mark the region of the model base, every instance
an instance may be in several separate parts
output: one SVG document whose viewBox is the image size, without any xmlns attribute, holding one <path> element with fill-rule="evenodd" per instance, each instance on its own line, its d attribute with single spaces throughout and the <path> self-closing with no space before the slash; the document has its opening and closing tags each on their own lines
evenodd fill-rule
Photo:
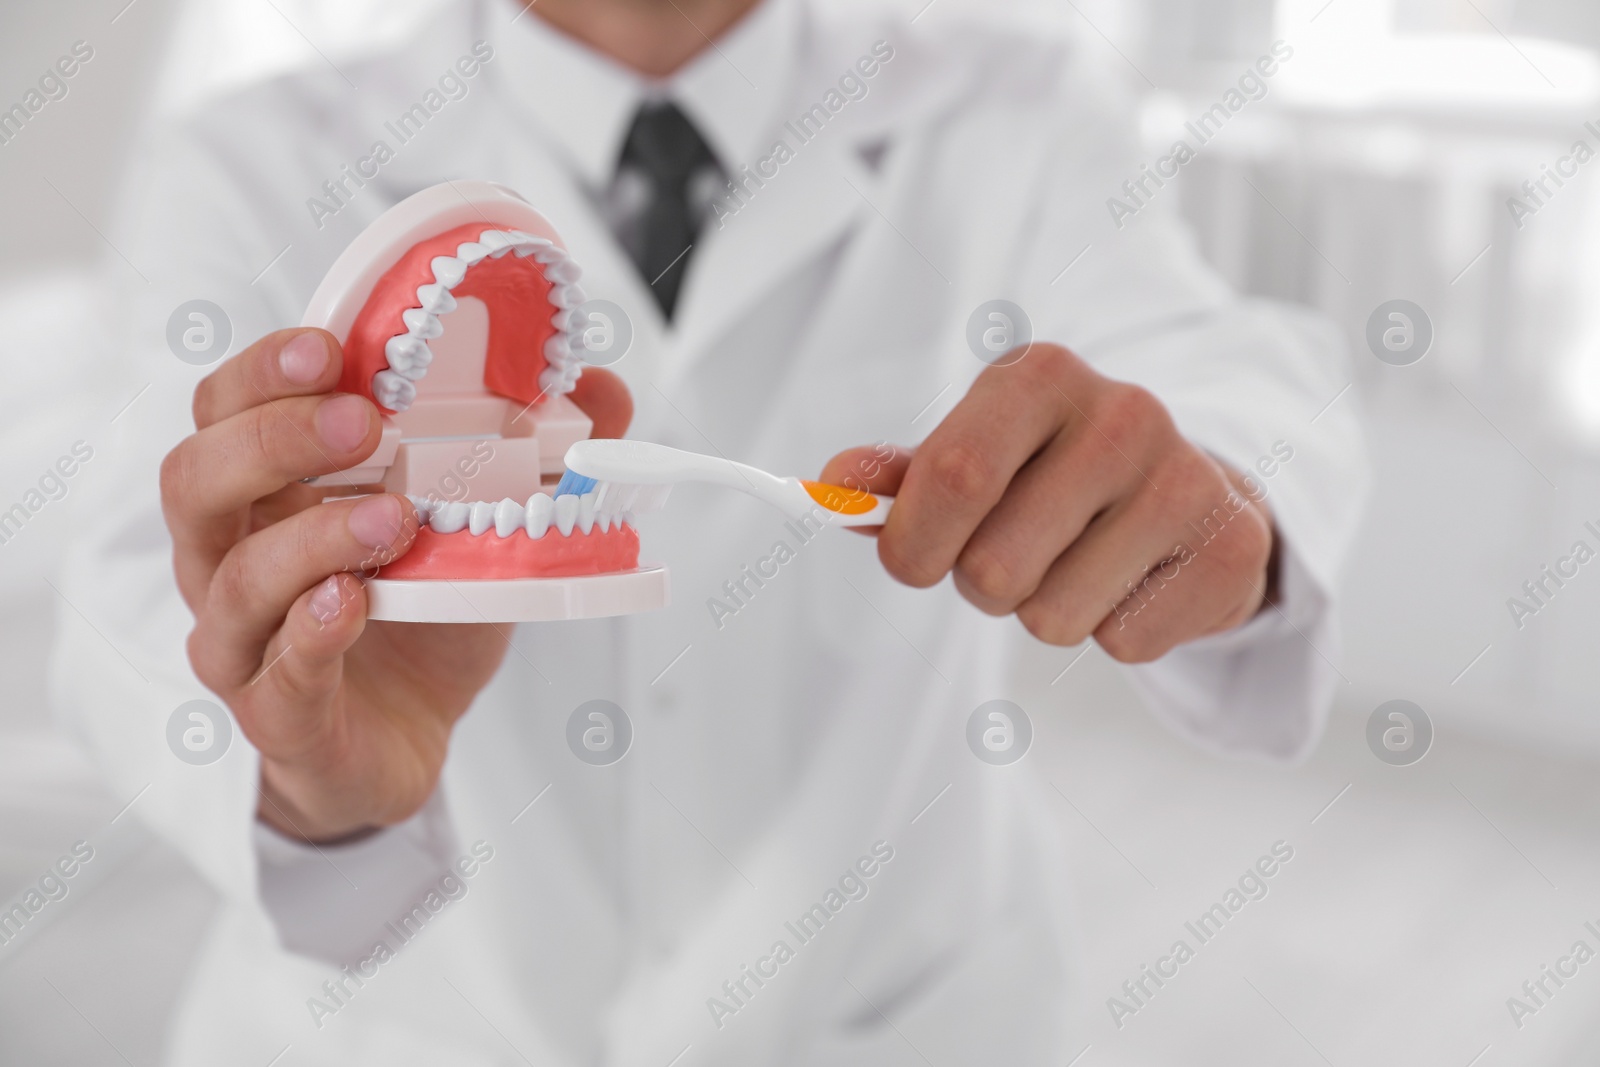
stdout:
<svg viewBox="0 0 1600 1067">
<path fill-rule="evenodd" d="M 659 609 L 669 603 L 669 574 L 664 566 L 654 565 L 631 570 L 573 577 L 465 580 L 418 580 L 372 579 L 366 583 L 369 620 L 381 621 L 448 623 L 505 623 L 551 621 L 606 617 Z"/>
</svg>

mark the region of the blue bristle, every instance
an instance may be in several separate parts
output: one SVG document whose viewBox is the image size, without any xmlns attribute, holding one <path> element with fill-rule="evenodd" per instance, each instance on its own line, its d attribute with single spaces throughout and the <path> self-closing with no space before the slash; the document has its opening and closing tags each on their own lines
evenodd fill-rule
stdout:
<svg viewBox="0 0 1600 1067">
<path fill-rule="evenodd" d="M 563 475 L 555 491 L 554 496 L 573 495 L 582 496 L 593 490 L 597 484 L 597 480 L 577 474 L 569 469 L 564 471 Z"/>
</svg>

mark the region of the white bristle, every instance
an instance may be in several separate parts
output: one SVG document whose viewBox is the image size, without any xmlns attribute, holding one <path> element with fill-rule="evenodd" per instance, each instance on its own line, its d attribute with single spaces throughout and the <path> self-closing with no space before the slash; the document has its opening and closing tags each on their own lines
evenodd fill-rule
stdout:
<svg viewBox="0 0 1600 1067">
<path fill-rule="evenodd" d="M 623 522 L 623 517 L 641 513 L 645 513 L 661 509 L 665 504 L 672 488 L 671 484 L 653 485 L 643 485 L 632 483 L 602 481 L 597 483 L 595 515 L 613 523 Z"/>
<path fill-rule="evenodd" d="M 631 507 L 634 512 L 659 510 L 664 507 L 672 488 L 671 484 L 643 486 Z"/>
</svg>

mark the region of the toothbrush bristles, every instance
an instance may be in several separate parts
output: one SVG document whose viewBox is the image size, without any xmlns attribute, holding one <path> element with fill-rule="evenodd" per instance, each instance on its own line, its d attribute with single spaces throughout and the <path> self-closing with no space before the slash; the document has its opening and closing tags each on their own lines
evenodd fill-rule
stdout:
<svg viewBox="0 0 1600 1067">
<path fill-rule="evenodd" d="M 596 480 L 577 474 L 569 469 L 564 471 L 555 491 L 552 495 L 557 497 L 569 494 L 581 497 L 593 490 L 597 484 Z"/>
<path fill-rule="evenodd" d="M 611 522 L 631 521 L 633 516 L 661 509 L 665 504 L 672 488 L 672 484 L 643 484 L 605 481 L 584 476 L 566 469 L 551 496 L 558 497 L 570 494 L 582 497 L 595 492 L 594 513 L 596 519 Z"/>
<path fill-rule="evenodd" d="M 666 503 L 672 485 L 643 485 L 628 483 L 599 481 L 595 506 L 597 516 L 606 516 L 617 518 L 660 509 Z"/>
</svg>

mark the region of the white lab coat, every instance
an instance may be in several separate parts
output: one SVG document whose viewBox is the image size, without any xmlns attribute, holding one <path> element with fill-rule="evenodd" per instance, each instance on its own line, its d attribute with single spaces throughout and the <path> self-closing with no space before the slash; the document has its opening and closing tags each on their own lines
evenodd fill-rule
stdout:
<svg viewBox="0 0 1600 1067">
<path fill-rule="evenodd" d="M 188 298 L 212 298 L 230 313 L 238 346 L 297 320 L 312 289 L 343 246 L 388 204 L 448 177 L 496 179 L 520 190 L 555 223 L 584 269 L 586 289 L 629 309 L 637 336 L 619 371 L 639 404 L 632 434 L 791 472 L 813 472 L 840 447 L 883 440 L 912 445 L 951 409 L 981 366 L 964 341 L 968 314 L 997 296 L 1027 309 L 1037 337 L 1068 344 L 1108 374 L 1153 388 L 1192 439 L 1243 469 L 1286 440 L 1295 456 L 1267 485 L 1286 550 L 1284 609 L 1133 672 L 1157 714 L 1202 745 L 1293 758 L 1316 738 L 1338 649 L 1329 594 L 1355 518 L 1361 448 L 1347 398 L 1312 420 L 1348 381 L 1332 333 L 1301 314 L 1235 298 L 1202 263 L 1159 203 L 1117 231 L 1104 203 L 1139 166 L 1129 115 L 1070 44 L 1034 32 L 928 16 L 916 25 L 865 11 L 825 18 L 800 0 L 773 0 L 677 80 L 680 100 L 739 100 L 714 134 L 751 161 L 881 39 L 895 56 L 836 118 L 698 247 L 671 332 L 584 191 L 597 166 L 551 136 L 609 89 L 551 99 L 526 80 L 532 36 L 549 49 L 553 36 L 497 1 L 451 7 L 406 47 L 333 71 L 320 66 L 222 100 L 148 140 L 112 242 L 142 275 L 117 313 L 128 340 L 106 371 L 150 387 L 97 446 L 97 518 L 71 553 L 55 684 L 63 709 L 99 753 L 113 787 L 220 888 L 225 900 L 175 1024 L 171 1062 L 301 1064 L 825 1064 L 1061 1062 L 1076 1048 L 1060 1028 L 1069 985 L 1063 865 L 1028 766 L 989 767 L 966 749 L 965 720 L 980 701 L 1013 695 L 1007 651 L 1030 639 L 1014 620 L 984 618 L 951 590 L 901 588 L 883 573 L 867 540 L 833 533 L 798 547 L 778 516 L 744 499 L 685 489 L 644 527 L 645 555 L 672 567 L 673 605 L 645 617 L 519 627 L 505 666 L 457 728 L 439 792 L 417 819 L 358 846 L 317 851 L 290 845 L 255 827 L 257 756 L 241 736 L 219 763 L 189 767 L 166 749 L 165 721 L 180 702 L 205 695 L 184 660 L 191 618 L 174 589 L 155 479 L 160 456 L 190 430 L 189 397 L 203 371 L 177 362 L 163 344 L 167 314 Z M 305 203 L 480 38 L 497 49 L 470 89 L 319 230 Z M 707 1002 L 757 960 L 878 841 L 894 850 L 855 900 L 719 1026 Z M 479 840 L 494 851 L 418 938 L 335 1002 L 322 989 L 337 972 Z M 634 724 L 633 750 L 608 768 L 580 763 L 563 741 L 568 713 L 595 696 L 617 701 Z M 716 626 L 706 602 L 782 538 L 798 551 L 733 617 Z M 1035 723 L 1069 709 L 1032 706 Z"/>
</svg>

